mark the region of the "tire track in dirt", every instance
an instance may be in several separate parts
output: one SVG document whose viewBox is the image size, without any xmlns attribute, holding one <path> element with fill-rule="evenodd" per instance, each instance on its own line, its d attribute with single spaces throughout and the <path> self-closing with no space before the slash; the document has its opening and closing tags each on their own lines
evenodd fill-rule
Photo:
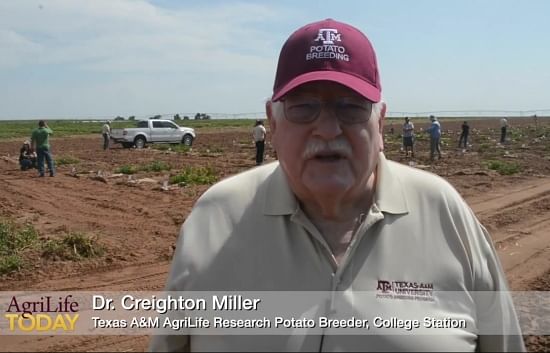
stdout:
<svg viewBox="0 0 550 353">
<path fill-rule="evenodd" d="M 473 200 L 470 204 L 482 223 L 487 226 L 495 243 L 499 258 L 506 273 L 511 290 L 529 290 L 528 285 L 531 281 L 544 274 L 550 269 L 550 216 L 550 180 L 545 178 L 532 180 L 512 188 L 495 191 L 492 198 Z"/>
<path fill-rule="evenodd" d="M 33 210 L 48 217 L 57 217 L 60 222 L 91 228 L 101 227 L 108 223 L 109 228 L 120 224 L 120 230 L 126 230 L 133 226 L 135 231 L 140 229 L 139 225 L 144 217 L 152 217 L 156 215 L 155 208 L 144 207 L 150 204 L 163 204 L 163 196 L 155 197 L 148 196 L 149 201 L 145 201 L 142 196 L 127 187 L 120 188 L 116 185 L 107 185 L 91 180 L 82 180 L 60 175 L 52 178 L 16 179 L 4 180 L 2 185 L 7 191 L 17 195 L 17 199 L 12 201 L 19 207 L 24 209 Z M 88 206 L 85 212 L 81 212 L 83 199 Z M 49 212 L 52 208 L 62 212 Z M 36 196 L 39 189 L 40 197 Z M 113 204 L 113 198 L 118 202 Z M 113 217 L 118 221 L 113 223 Z M 160 223 L 158 227 L 164 227 Z M 170 231 L 174 231 L 171 226 Z"/>
<path fill-rule="evenodd" d="M 486 194 L 468 198 L 468 203 L 476 213 L 478 217 L 506 208 L 513 207 L 520 204 L 525 204 L 526 202 L 546 197 L 546 196 L 550 195 L 550 180 L 545 178 L 543 179 L 536 179 L 524 182 L 515 187 L 505 188 L 499 190 L 495 190 L 490 193 L 491 197 Z"/>
<path fill-rule="evenodd" d="M 85 291 L 100 290 L 111 291 L 149 291 L 162 290 L 169 270 L 170 264 L 169 260 L 160 262 L 145 263 L 123 267 L 102 272 L 95 272 L 89 275 L 69 276 L 38 282 L 22 282 L 22 287 L 26 290 L 41 290 L 70 291 L 74 290 Z"/>
</svg>

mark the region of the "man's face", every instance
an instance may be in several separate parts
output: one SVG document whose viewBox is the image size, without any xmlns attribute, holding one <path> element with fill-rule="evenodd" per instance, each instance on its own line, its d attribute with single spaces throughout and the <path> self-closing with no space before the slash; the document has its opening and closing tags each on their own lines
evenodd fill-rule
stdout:
<svg viewBox="0 0 550 353">
<path fill-rule="evenodd" d="M 322 194 L 353 198 L 361 195 L 365 192 L 368 180 L 375 169 L 378 161 L 378 153 L 383 150 L 382 130 L 383 126 L 383 112 L 379 115 L 370 109 L 371 105 L 354 91 L 337 83 L 325 81 L 318 81 L 299 86 L 284 97 L 281 102 L 276 102 L 267 108 L 272 135 L 272 143 L 276 150 L 279 161 L 287 176 L 294 192 L 302 199 L 311 197 L 315 194 Z M 300 102 L 302 97 L 325 102 L 316 120 L 308 123 L 296 123 L 288 120 L 284 115 L 289 115 L 289 102 Z M 341 121 L 335 116 L 343 111 L 337 108 L 337 102 L 346 102 L 348 98 L 353 102 L 367 102 L 369 109 L 366 113 L 368 120 L 350 124 Z"/>
</svg>

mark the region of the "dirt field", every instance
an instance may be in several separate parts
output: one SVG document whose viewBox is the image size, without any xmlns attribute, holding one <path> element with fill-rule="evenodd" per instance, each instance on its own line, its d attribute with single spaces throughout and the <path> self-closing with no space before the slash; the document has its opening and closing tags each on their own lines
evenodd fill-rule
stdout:
<svg viewBox="0 0 550 353">
<path fill-rule="evenodd" d="M 162 290 L 178 230 L 197 198 L 209 186 L 203 185 L 175 187 L 163 192 L 160 187 L 167 176 L 186 166 L 212 166 L 221 178 L 254 166 L 254 149 L 248 129 L 227 129 L 223 131 L 198 131 L 198 137 L 191 151 L 184 153 L 151 149 L 123 149 L 117 146 L 105 152 L 101 148 L 101 136 L 54 138 L 52 144 L 55 158 L 68 157 L 79 159 L 79 164 L 59 165 L 57 177 L 38 178 L 35 170 L 24 172 L 19 170 L 15 160 L 22 140 L 0 140 L 0 216 L 21 223 L 29 222 L 38 230 L 41 239 L 51 239 L 72 231 L 94 235 L 106 249 L 106 254 L 99 258 L 79 262 L 46 260 L 37 254 L 32 264 L 19 272 L 1 277 L 0 290 Z M 535 125 L 533 121 L 512 120 L 512 141 L 504 146 L 498 146 L 499 128 L 497 120 L 471 122 L 471 149 L 465 153 L 456 148 L 460 122 L 443 122 L 444 137 L 443 158 L 433 164 L 429 163 L 427 141 L 421 137 L 417 144 L 416 166 L 443 176 L 457 188 L 490 232 L 513 290 L 550 290 L 550 146 L 550 118 Z M 144 351 L 149 337 L 121 336 L 26 336 L 3 336 L 0 351 Z M 138 172 L 130 182 L 127 175 L 113 176 L 116 169 L 125 165 L 145 165 L 153 161 L 164 161 L 173 168 L 168 172 Z M 521 172 L 507 176 L 488 169 L 485 162 L 490 159 L 500 159 L 517 163 Z M 399 150 L 400 142 L 397 131 L 386 136 L 386 156 L 406 164 L 410 162 Z M 550 350 L 548 337 L 526 337 L 529 351 Z M 105 181 L 93 178 L 99 170 L 105 177 Z M 272 150 L 267 146 L 268 161 L 272 160 Z M 417 123 L 417 134 L 422 136 L 419 130 L 426 127 Z M 402 121 L 394 121 L 394 127 L 398 130 Z M 155 181 L 135 182 L 149 177 Z M 78 178 L 71 175 L 73 166 L 77 174 Z M 542 137 L 541 131 L 546 131 L 546 138 Z"/>
</svg>

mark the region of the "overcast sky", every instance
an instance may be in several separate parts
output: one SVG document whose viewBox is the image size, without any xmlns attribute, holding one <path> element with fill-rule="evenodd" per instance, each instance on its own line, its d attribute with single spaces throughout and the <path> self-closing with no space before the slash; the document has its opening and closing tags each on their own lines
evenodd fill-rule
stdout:
<svg viewBox="0 0 550 353">
<path fill-rule="evenodd" d="M 550 1 L 541 0 L 445 1 L 428 0 L 344 1 L 217 1 L 125 0 L 0 0 L 0 119 L 47 118 L 111 118 L 118 115 L 142 117 L 159 114 L 186 114 L 200 112 L 214 114 L 258 113 L 263 111 L 265 99 L 271 95 L 279 50 L 290 33 L 307 23 L 330 17 L 356 26 L 370 38 L 377 52 L 384 95 L 390 112 L 481 111 L 489 110 L 535 112 L 550 108 Z"/>
</svg>

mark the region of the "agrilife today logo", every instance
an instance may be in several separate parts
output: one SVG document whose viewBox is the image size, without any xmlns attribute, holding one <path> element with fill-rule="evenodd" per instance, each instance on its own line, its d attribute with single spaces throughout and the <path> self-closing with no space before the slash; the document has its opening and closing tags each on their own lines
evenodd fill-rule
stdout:
<svg viewBox="0 0 550 353">
<path fill-rule="evenodd" d="M 7 327 L 10 332 L 20 331 L 23 332 L 57 332 L 74 331 L 79 317 L 79 304 L 70 294 L 63 297 L 41 296 L 35 300 L 29 300 L 27 296 L 24 298 L 13 295 L 9 301 L 4 316 L 8 323 Z"/>
</svg>

